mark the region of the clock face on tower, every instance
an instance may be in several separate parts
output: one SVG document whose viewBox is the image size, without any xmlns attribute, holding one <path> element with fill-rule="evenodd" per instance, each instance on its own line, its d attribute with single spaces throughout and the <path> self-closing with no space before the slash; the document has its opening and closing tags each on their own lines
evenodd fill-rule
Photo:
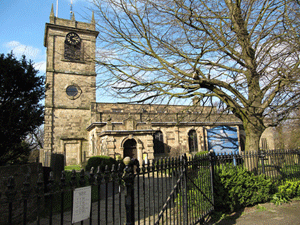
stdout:
<svg viewBox="0 0 300 225">
<path fill-rule="evenodd" d="M 80 43 L 81 41 L 81 40 L 78 34 L 74 32 L 71 32 L 67 34 L 66 37 L 66 42 L 71 45 L 76 45 Z"/>
<path fill-rule="evenodd" d="M 82 60 L 81 58 L 82 54 L 81 49 L 81 39 L 77 33 L 73 32 L 70 32 L 66 35 L 65 40 L 65 47 L 64 58 L 68 60 L 74 61 L 78 61 Z"/>
</svg>

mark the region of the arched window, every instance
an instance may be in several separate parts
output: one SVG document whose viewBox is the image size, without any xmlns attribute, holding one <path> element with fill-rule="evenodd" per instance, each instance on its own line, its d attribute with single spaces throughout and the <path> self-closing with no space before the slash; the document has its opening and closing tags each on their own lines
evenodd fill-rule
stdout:
<svg viewBox="0 0 300 225">
<path fill-rule="evenodd" d="M 192 152 L 198 152 L 198 146 L 197 135 L 195 130 L 190 130 L 188 134 L 189 147 L 189 151 Z"/>
<path fill-rule="evenodd" d="M 162 154 L 164 153 L 164 149 L 163 134 L 161 131 L 156 131 L 153 136 L 154 148 L 154 154 Z"/>
</svg>

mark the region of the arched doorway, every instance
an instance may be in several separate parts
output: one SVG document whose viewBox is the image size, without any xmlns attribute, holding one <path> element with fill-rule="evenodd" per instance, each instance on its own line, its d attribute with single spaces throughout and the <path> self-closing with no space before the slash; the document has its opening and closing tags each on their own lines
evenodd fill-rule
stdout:
<svg viewBox="0 0 300 225">
<path fill-rule="evenodd" d="M 128 156 L 131 158 L 133 158 L 137 159 L 137 146 L 136 148 L 137 144 L 136 141 L 133 139 L 129 139 L 125 141 L 124 146 L 124 158 Z"/>
</svg>

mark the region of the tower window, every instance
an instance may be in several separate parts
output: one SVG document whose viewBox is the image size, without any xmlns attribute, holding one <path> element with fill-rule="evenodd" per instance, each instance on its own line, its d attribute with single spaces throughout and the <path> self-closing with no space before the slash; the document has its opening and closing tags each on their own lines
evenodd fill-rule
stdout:
<svg viewBox="0 0 300 225">
<path fill-rule="evenodd" d="M 69 98 L 73 100 L 79 97 L 81 93 L 81 89 L 76 85 L 69 85 L 66 89 L 66 93 Z"/>
<path fill-rule="evenodd" d="M 73 96 L 73 97 L 77 95 L 78 94 L 78 90 L 76 86 L 70 85 L 72 86 L 68 86 L 66 90 L 66 92 L 68 96 Z"/>
</svg>

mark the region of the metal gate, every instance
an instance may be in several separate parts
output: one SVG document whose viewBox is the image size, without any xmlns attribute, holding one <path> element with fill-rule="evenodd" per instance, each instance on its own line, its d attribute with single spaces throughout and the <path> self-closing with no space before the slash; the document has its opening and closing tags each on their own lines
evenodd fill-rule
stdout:
<svg viewBox="0 0 300 225">
<path fill-rule="evenodd" d="M 185 154 L 178 163 L 178 169 L 174 170 L 171 167 L 172 181 L 173 187 L 171 190 L 169 195 L 165 201 L 158 214 L 158 218 L 156 219 L 154 224 L 166 224 L 170 221 L 177 224 L 193 224 L 202 223 L 207 215 L 212 212 L 214 208 L 212 174 L 212 167 L 208 155 L 205 155 L 188 159 Z"/>
</svg>

